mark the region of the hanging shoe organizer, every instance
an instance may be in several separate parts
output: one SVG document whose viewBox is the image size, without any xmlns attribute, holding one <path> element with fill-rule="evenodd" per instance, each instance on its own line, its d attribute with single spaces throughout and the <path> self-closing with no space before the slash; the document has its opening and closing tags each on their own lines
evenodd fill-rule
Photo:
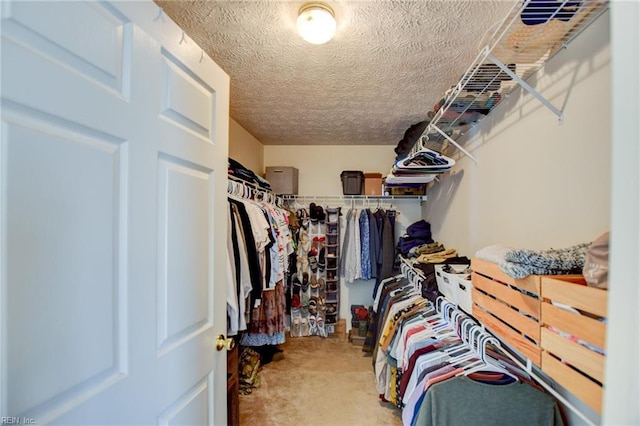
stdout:
<svg viewBox="0 0 640 426">
<path fill-rule="evenodd" d="M 334 208 L 324 208 L 311 202 L 308 212 L 304 209 L 299 209 L 298 216 L 302 226 L 300 230 L 297 257 L 297 271 L 292 280 L 291 331 L 291 337 L 301 337 L 314 336 L 327 337 L 329 326 L 336 323 L 339 315 L 339 276 L 338 267 L 339 263 L 340 225 L 339 221 L 340 207 Z"/>
<path fill-rule="evenodd" d="M 336 324 L 339 316 L 339 307 L 340 299 L 339 295 L 340 287 L 339 275 L 340 239 L 340 207 L 332 208 L 328 206 L 326 210 L 327 216 L 325 223 L 326 229 L 325 237 L 326 241 L 324 257 L 326 265 L 326 281 L 325 296 L 326 314 L 325 316 L 326 324 Z"/>
<path fill-rule="evenodd" d="M 489 113 L 517 87 L 521 87 L 540 101 L 563 122 L 563 112 L 528 84 L 526 80 L 544 66 L 559 51 L 564 48 L 584 29 L 608 8 L 607 0 L 516 0 L 510 12 L 499 22 L 488 30 L 479 53 L 457 84 L 451 88 L 429 113 L 432 119 L 408 155 L 408 159 L 427 148 L 443 153 L 451 143 L 476 163 L 476 159 L 460 145 L 456 141 Z"/>
</svg>

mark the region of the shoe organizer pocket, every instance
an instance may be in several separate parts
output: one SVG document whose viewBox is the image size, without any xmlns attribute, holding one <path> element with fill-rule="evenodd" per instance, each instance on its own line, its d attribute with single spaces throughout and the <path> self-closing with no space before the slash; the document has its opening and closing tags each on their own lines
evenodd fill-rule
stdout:
<svg viewBox="0 0 640 426">
<path fill-rule="evenodd" d="M 337 303 L 338 299 L 338 293 L 337 291 L 331 292 L 328 291 L 327 290 L 325 299 L 326 303 Z"/>
<path fill-rule="evenodd" d="M 334 257 L 327 257 L 326 260 L 326 266 L 327 270 L 337 269 L 337 259 Z"/>
<path fill-rule="evenodd" d="M 325 319 L 325 323 L 328 324 L 333 324 L 337 323 L 337 314 L 326 314 Z"/>
</svg>

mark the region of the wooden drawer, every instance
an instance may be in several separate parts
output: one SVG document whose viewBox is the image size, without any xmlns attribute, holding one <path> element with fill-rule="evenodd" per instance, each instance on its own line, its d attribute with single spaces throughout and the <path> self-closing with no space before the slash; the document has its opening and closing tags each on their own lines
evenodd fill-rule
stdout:
<svg viewBox="0 0 640 426">
<path fill-rule="evenodd" d="M 605 321 L 607 313 L 607 291 L 582 285 L 579 280 L 567 280 L 562 277 L 543 277 L 541 283 L 542 288 L 541 345 L 543 350 L 542 361 L 542 370 L 561 385 L 574 394 L 597 412 L 601 413 L 602 401 L 602 384 L 604 380 L 604 372 L 605 356 L 593 347 L 604 349 L 606 341 L 606 326 Z M 581 312 L 577 313 L 553 305 L 551 301 L 562 303 Z"/>
</svg>

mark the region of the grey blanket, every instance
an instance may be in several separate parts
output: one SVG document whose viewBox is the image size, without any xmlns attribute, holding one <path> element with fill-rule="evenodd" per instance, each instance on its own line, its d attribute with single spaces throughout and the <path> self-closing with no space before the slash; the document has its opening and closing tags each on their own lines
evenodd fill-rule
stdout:
<svg viewBox="0 0 640 426">
<path fill-rule="evenodd" d="M 514 278 L 523 278 L 529 275 L 554 275 L 581 274 L 585 262 L 586 252 L 591 243 L 583 243 L 571 247 L 560 249 L 549 249 L 540 251 L 524 249 L 514 249 L 508 246 L 496 245 L 488 246 L 476 252 L 476 257 L 498 264 L 503 272 Z"/>
</svg>

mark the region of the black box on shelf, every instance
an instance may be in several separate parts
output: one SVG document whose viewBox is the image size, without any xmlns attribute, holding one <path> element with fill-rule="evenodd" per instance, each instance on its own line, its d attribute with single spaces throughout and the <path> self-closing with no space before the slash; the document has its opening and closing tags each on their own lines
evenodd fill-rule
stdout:
<svg viewBox="0 0 640 426">
<path fill-rule="evenodd" d="M 360 171 L 342 171 L 341 175 L 341 179 L 343 190 L 343 195 L 361 195 L 363 192 L 364 172 Z"/>
</svg>

